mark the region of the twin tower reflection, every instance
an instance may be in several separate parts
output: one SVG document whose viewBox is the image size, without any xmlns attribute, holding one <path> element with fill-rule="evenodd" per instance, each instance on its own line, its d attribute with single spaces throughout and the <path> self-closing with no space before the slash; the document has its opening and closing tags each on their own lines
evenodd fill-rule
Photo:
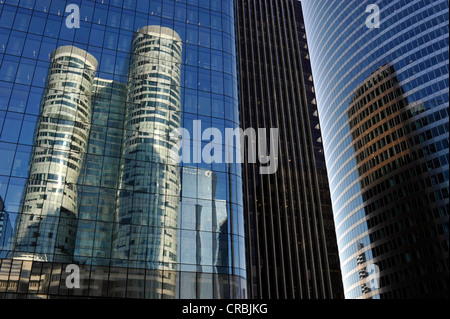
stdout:
<svg viewBox="0 0 450 319">
<path fill-rule="evenodd" d="M 171 141 L 169 133 L 181 127 L 181 90 L 182 40 L 174 30 L 158 26 L 145 26 L 134 34 L 131 45 L 131 53 L 122 73 L 125 81 L 116 81 L 95 77 L 99 63 L 91 54 L 73 46 L 58 47 L 52 54 L 40 114 L 35 133 L 34 149 L 30 160 L 28 181 L 22 200 L 21 214 L 17 220 L 13 259 L 47 262 L 74 263 L 155 270 L 155 281 L 160 291 L 155 293 L 173 297 L 175 293 L 177 264 L 179 260 L 179 205 L 193 206 L 192 227 L 196 235 L 192 242 L 196 251 L 195 272 L 202 272 L 203 258 L 211 259 L 209 265 L 228 266 L 227 219 L 227 200 L 214 200 L 217 179 L 213 171 L 190 168 L 182 168 L 170 161 L 170 151 L 177 147 L 175 141 Z M 180 200 L 181 179 L 185 188 L 195 186 L 210 203 L 203 206 L 196 201 Z M 213 226 L 212 242 L 207 252 L 202 250 L 201 230 L 203 218 L 209 218 Z M 157 284 L 164 279 L 164 285 Z"/>
</svg>

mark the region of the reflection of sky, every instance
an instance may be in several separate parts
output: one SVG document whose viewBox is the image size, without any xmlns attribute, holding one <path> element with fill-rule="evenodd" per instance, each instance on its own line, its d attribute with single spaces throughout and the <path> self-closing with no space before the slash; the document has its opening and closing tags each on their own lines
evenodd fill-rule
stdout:
<svg viewBox="0 0 450 319">
<path fill-rule="evenodd" d="M 216 178 L 217 173 L 201 169 L 183 168 L 181 174 L 183 183 L 182 196 L 179 208 L 179 239 L 178 254 L 179 270 L 184 271 L 218 272 L 223 271 L 223 267 L 229 267 L 234 262 L 235 271 L 245 277 L 245 251 L 244 238 L 238 235 L 240 230 L 243 235 L 243 227 L 242 212 L 238 212 L 236 207 L 230 210 L 229 205 L 225 199 L 229 196 L 219 185 L 225 181 Z M 233 229 L 229 228 L 233 223 Z"/>
</svg>

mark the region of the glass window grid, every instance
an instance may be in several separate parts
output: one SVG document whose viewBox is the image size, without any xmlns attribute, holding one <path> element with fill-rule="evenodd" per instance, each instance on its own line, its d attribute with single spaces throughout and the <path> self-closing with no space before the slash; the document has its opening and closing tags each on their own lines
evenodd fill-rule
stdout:
<svg viewBox="0 0 450 319">
<path fill-rule="evenodd" d="M 0 49 L 2 61 L 11 60 L 14 64 L 8 79 L 1 78 L 2 87 L 12 83 L 14 92 L 18 92 L 22 89 L 27 90 L 31 93 L 28 100 L 24 99 L 19 104 L 18 95 L 11 96 L 10 101 L 18 102 L 4 110 L 0 109 L 1 122 L 10 125 L 10 117 L 22 118 L 24 125 L 14 127 L 19 133 L 9 130 L 0 143 L 4 145 L 11 144 L 15 148 L 14 166 L 6 173 L 0 176 L 2 181 L 9 180 L 10 188 L 5 188 L 6 184 L 0 182 L 2 198 L 10 198 L 7 193 L 24 187 L 27 178 L 18 170 L 19 157 L 29 156 L 34 126 L 38 119 L 40 102 L 37 98 L 42 95 L 46 80 L 50 54 L 56 48 L 62 45 L 72 44 L 93 54 L 99 61 L 99 76 L 107 78 L 117 78 L 118 67 L 107 66 L 115 60 L 124 60 L 129 49 L 120 44 L 120 35 L 123 34 L 122 44 L 131 39 L 132 27 L 124 22 L 120 26 L 111 22 L 114 26 L 110 26 L 102 19 L 103 9 L 118 12 L 127 16 L 136 13 L 136 21 L 144 22 L 142 18 L 146 12 L 142 7 L 135 8 L 126 1 L 121 9 L 121 3 L 117 1 L 105 2 L 102 6 L 99 2 L 81 1 L 81 23 L 88 26 L 91 33 L 78 30 L 68 30 L 64 27 L 65 17 L 63 1 L 21 1 L 16 16 L 17 22 L 12 24 L 12 30 L 1 28 L 1 34 L 12 34 L 17 44 L 9 49 Z M 226 8 L 226 1 L 202 1 L 201 7 L 193 7 L 189 2 L 186 7 L 213 15 L 211 29 L 206 28 L 210 25 L 201 25 L 202 30 L 208 30 L 226 41 L 220 44 L 198 42 L 194 47 L 210 56 L 211 62 L 199 60 L 201 68 L 198 63 L 193 65 L 200 74 L 211 72 L 210 78 L 227 80 L 225 90 L 205 87 L 203 92 L 194 86 L 194 90 L 199 98 L 207 94 L 214 101 L 218 101 L 216 110 L 199 109 L 191 115 L 207 115 L 205 123 L 221 122 L 220 126 L 235 127 L 239 122 L 238 112 L 231 112 L 231 118 L 227 107 L 224 111 L 219 111 L 221 106 L 227 105 L 237 109 L 237 89 L 228 90 L 227 87 L 237 87 L 236 66 L 234 59 L 234 26 L 232 22 L 233 10 L 232 5 L 228 4 L 228 8 L 221 14 L 221 4 Z M 234 167 L 230 169 L 220 165 L 212 166 L 215 171 L 230 175 L 234 185 L 236 180 L 240 178 L 240 170 Z M 144 25 L 160 21 L 161 25 L 170 24 L 172 28 L 175 23 L 160 17 L 161 13 L 154 11 L 154 19 L 150 16 Z M 242 238 L 239 245 L 243 253 L 243 226 L 240 226 L 232 231 Z M 19 203 L 7 200 L 8 208 L 12 208 L 11 215 L 18 211 Z M 245 277 L 245 260 L 242 260 L 235 271 Z M 0 6 L 0 10 L 16 10 L 14 3 L 9 2 Z M 241 207 L 242 199 L 233 196 L 232 202 L 235 210 Z M 179 20 L 177 26 L 182 34 L 187 25 L 184 20 Z M 93 218 L 100 223 L 101 213 L 94 213 Z M 29 19 L 29 25 L 24 24 L 23 16 Z M 109 61 L 104 60 L 109 51 L 111 57 Z M 107 38 L 106 35 L 113 33 L 118 35 Z M 93 125 L 92 131 L 101 127 Z M 235 187 L 233 195 L 239 192 Z M 183 84 L 180 89 L 184 92 L 185 88 Z M 102 227 L 111 223 L 103 222 Z M 26 74 L 30 72 L 30 80 Z M 28 9 L 34 5 L 34 10 Z M 96 23 L 97 18 L 102 22 Z M 189 113 L 185 111 L 183 117 Z M 29 72 L 27 66 L 30 62 Z M 219 60 L 216 54 L 220 54 Z M 221 77 L 225 73 L 230 74 Z M 2 98 L 8 98 L 2 94 Z M 14 55 L 23 56 L 19 58 Z M 235 226 L 243 223 L 239 222 Z"/>
</svg>

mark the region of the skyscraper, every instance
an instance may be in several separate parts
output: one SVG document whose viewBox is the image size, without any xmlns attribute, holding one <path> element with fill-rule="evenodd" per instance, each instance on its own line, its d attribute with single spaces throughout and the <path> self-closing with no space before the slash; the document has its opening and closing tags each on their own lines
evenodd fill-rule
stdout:
<svg viewBox="0 0 450 319">
<path fill-rule="evenodd" d="M 269 0 L 265 1 L 237 0 L 238 47 L 240 62 L 241 122 L 244 128 L 265 128 L 276 127 L 280 129 L 279 166 L 277 173 L 270 175 L 260 175 L 257 165 L 249 163 L 247 158 L 243 168 L 247 247 L 249 294 L 251 298 L 339 298 L 343 296 L 336 240 L 318 116 L 301 5 L 299 1 Z M 251 144 L 257 141 L 247 140 Z"/>
<path fill-rule="evenodd" d="M 449 234 L 448 230 L 449 178 L 449 140 L 448 135 L 449 111 L 449 54 L 448 1 L 318 1 L 304 0 L 306 24 L 329 178 L 346 298 L 441 298 L 449 294 Z M 366 273 L 371 273 L 375 281 L 368 283 Z"/>
<path fill-rule="evenodd" d="M 170 161 L 170 151 L 177 145 L 170 138 L 170 132 L 181 127 L 181 92 L 180 88 L 182 55 L 182 47 L 181 38 L 171 29 L 158 26 L 148 26 L 138 30 L 132 40 L 127 87 L 127 99 L 125 121 L 125 135 L 123 143 L 123 161 L 120 179 L 116 221 L 113 237 L 113 264 L 173 272 L 170 285 L 173 291 L 164 293 L 175 295 L 177 251 L 177 235 L 179 192 L 180 179 L 178 165 Z"/>
</svg>

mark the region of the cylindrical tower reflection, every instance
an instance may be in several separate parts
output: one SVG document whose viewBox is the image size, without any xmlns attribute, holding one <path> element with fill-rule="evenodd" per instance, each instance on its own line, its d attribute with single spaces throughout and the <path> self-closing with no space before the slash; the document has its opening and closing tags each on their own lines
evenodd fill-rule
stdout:
<svg viewBox="0 0 450 319">
<path fill-rule="evenodd" d="M 98 61 L 90 54 L 78 48 L 71 46 L 64 46 L 57 49 L 52 53 L 45 91 L 42 101 L 41 112 L 35 135 L 35 145 L 30 164 L 28 181 L 22 204 L 22 213 L 18 222 L 15 244 L 15 258 L 45 261 L 70 261 L 73 254 L 76 228 L 77 206 L 77 190 L 76 185 L 82 164 L 90 128 L 91 114 L 91 92 Z"/>
<path fill-rule="evenodd" d="M 170 160 L 170 151 L 177 144 L 170 140 L 170 132 L 181 127 L 181 100 L 180 85 L 182 54 L 181 38 L 171 29 L 158 26 L 147 26 L 138 30 L 133 37 L 129 67 L 123 155 L 123 161 L 116 217 L 117 226 L 114 234 L 113 253 L 114 265 L 153 269 L 159 271 L 176 271 L 177 251 L 177 227 L 179 192 L 179 167 Z M 175 289 L 175 273 L 158 273 L 154 275 L 165 282 L 157 294 L 173 296 Z"/>
</svg>

